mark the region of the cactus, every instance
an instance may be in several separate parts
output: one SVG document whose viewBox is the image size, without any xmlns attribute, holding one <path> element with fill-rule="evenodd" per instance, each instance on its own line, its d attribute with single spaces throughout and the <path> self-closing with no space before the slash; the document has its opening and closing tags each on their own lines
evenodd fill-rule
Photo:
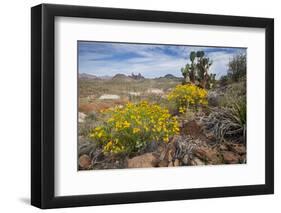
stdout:
<svg viewBox="0 0 281 213">
<path fill-rule="evenodd" d="M 215 85 L 216 81 L 215 79 L 216 75 L 217 74 L 212 74 L 211 72 L 210 77 L 210 78 L 208 82 L 207 83 L 207 88 L 211 88 Z"/>
<path fill-rule="evenodd" d="M 187 63 L 185 67 L 181 69 L 184 78 L 184 82 L 182 83 L 190 83 L 195 84 L 197 80 L 199 86 L 205 89 L 206 88 L 211 88 L 215 81 L 215 74 L 210 74 L 208 73 L 209 69 L 212 64 L 212 62 L 209 58 L 205 57 L 205 52 L 203 51 L 199 51 L 195 52 L 193 50 L 190 54 L 190 63 Z"/>
<path fill-rule="evenodd" d="M 184 77 L 184 82 L 182 83 L 191 83 L 195 84 L 196 68 L 195 61 L 196 55 L 196 51 L 195 53 L 194 51 L 190 53 L 190 59 L 191 63 L 189 64 L 185 64 L 187 65 L 183 68 L 181 68 L 181 71 Z"/>
<path fill-rule="evenodd" d="M 208 72 L 210 67 L 212 64 L 212 63 L 209 58 L 203 56 L 205 55 L 203 51 L 199 51 L 198 53 L 197 51 L 198 63 L 196 64 L 197 66 L 197 71 L 199 84 L 202 88 L 206 88 L 207 84 L 210 82 L 211 78 Z"/>
</svg>

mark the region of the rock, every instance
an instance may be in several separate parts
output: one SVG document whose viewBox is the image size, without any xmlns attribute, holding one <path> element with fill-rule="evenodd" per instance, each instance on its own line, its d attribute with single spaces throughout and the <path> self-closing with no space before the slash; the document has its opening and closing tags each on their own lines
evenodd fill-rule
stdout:
<svg viewBox="0 0 281 213">
<path fill-rule="evenodd" d="M 164 93 L 165 92 L 161 89 L 155 88 L 149 88 L 146 92 L 150 94 L 159 95 L 163 95 Z"/>
<path fill-rule="evenodd" d="M 91 160 L 89 156 L 85 154 L 83 156 L 82 154 L 79 158 L 79 166 L 83 169 L 88 169 L 91 165 Z"/>
<path fill-rule="evenodd" d="M 237 154 L 242 155 L 246 153 L 246 149 L 245 145 L 241 144 L 231 144 L 229 147 L 230 150 L 237 153 Z"/>
<path fill-rule="evenodd" d="M 209 164 L 219 164 L 221 163 L 221 159 L 220 154 L 217 150 L 206 147 L 199 147 L 194 150 L 194 155 L 201 159 L 203 161 Z"/>
<path fill-rule="evenodd" d="M 174 166 L 177 167 L 175 166 L 180 166 L 180 162 L 177 158 L 174 162 Z"/>
<path fill-rule="evenodd" d="M 201 159 L 206 159 L 207 152 L 209 151 L 208 148 L 204 147 L 196 147 L 198 148 L 194 149 L 194 154 Z"/>
<path fill-rule="evenodd" d="M 133 92 L 129 91 L 128 94 L 134 96 L 140 96 L 142 94 L 139 92 Z"/>
<path fill-rule="evenodd" d="M 158 165 L 159 161 L 155 155 L 152 154 L 154 153 L 148 153 L 138 156 L 132 158 L 127 160 L 128 168 L 143 168 L 156 167 Z M 168 164 L 167 165 L 168 167 Z"/>
<path fill-rule="evenodd" d="M 229 151 L 223 151 L 222 154 L 224 161 L 227 164 L 235 164 L 239 163 L 240 157 L 239 155 L 233 152 Z"/>
<path fill-rule="evenodd" d="M 196 157 L 194 157 L 191 161 L 191 165 L 195 166 L 196 165 L 205 165 L 205 163 L 203 161 Z"/>
<path fill-rule="evenodd" d="M 115 100 L 120 99 L 120 96 L 119 95 L 109 94 L 104 94 L 100 96 L 99 99 L 102 100 Z"/>
<path fill-rule="evenodd" d="M 169 160 L 168 162 L 165 158 L 164 160 L 161 160 L 158 165 L 160 167 L 168 167 L 169 163 Z"/>
<path fill-rule="evenodd" d="M 170 163 L 169 161 L 168 167 L 173 167 L 174 166 L 172 160 Z"/>
<path fill-rule="evenodd" d="M 85 113 L 79 112 L 78 119 L 79 123 L 83 123 L 87 115 Z"/>
</svg>

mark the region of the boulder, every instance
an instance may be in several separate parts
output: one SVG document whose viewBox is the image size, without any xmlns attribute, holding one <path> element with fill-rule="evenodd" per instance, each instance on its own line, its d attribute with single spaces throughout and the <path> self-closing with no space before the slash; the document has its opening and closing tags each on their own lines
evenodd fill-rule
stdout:
<svg viewBox="0 0 281 213">
<path fill-rule="evenodd" d="M 129 95 L 134 96 L 141 96 L 141 93 L 139 92 L 133 92 L 132 91 L 128 92 Z"/>
<path fill-rule="evenodd" d="M 169 163 L 169 161 L 165 159 L 163 160 L 161 160 L 158 164 L 159 167 L 168 167 Z"/>
<path fill-rule="evenodd" d="M 119 95 L 111 94 L 104 94 L 100 96 L 99 99 L 102 100 L 116 100 L 120 99 L 120 96 Z"/>
<path fill-rule="evenodd" d="M 143 168 L 156 167 L 158 165 L 159 161 L 156 156 L 152 153 L 148 153 L 138 156 L 132 158 L 127 160 L 128 168 Z M 167 165 L 168 167 L 168 164 Z"/>
<path fill-rule="evenodd" d="M 79 122 L 79 123 L 83 123 L 87 115 L 85 113 L 79 112 L 78 118 Z"/>
<path fill-rule="evenodd" d="M 200 159 L 208 164 L 220 164 L 222 160 L 221 157 L 220 153 L 215 149 L 210 148 L 206 147 L 199 147 L 194 150 L 194 155 Z"/>
<path fill-rule="evenodd" d="M 174 166 L 173 162 L 169 162 L 168 167 L 173 167 Z"/>
<path fill-rule="evenodd" d="M 79 164 L 80 168 L 84 169 L 88 169 L 91 165 L 91 159 L 88 155 L 84 154 L 85 155 L 81 155 L 79 158 Z"/>
<path fill-rule="evenodd" d="M 146 93 L 156 95 L 163 95 L 164 93 L 165 92 L 161 89 L 155 88 L 150 88 L 148 89 L 147 89 Z"/>
</svg>

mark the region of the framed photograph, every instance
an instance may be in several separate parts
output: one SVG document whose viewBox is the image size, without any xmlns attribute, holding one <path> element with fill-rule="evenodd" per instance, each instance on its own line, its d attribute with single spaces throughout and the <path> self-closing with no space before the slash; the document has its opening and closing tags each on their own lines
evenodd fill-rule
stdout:
<svg viewBox="0 0 281 213">
<path fill-rule="evenodd" d="M 171 12 L 43 4 L 31 8 L 31 84 L 32 107 L 31 174 L 31 204 L 40 208 L 51 208 L 144 202 L 268 194 L 274 193 L 274 20 L 269 18 L 259 18 Z"/>
</svg>

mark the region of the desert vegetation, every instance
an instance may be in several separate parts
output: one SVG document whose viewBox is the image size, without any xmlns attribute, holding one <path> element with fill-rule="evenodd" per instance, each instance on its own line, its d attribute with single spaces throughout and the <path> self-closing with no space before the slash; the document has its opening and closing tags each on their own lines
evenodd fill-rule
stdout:
<svg viewBox="0 0 281 213">
<path fill-rule="evenodd" d="M 191 51 L 188 56 L 189 59 L 184 67 L 177 71 L 183 76 L 179 77 L 169 74 L 153 78 L 145 78 L 141 73 L 128 75 L 120 73 L 113 76 L 105 76 L 101 77 L 93 75 L 79 73 L 79 117 L 78 128 L 79 132 L 78 149 L 78 170 L 85 170 L 127 168 L 162 167 L 228 164 L 242 164 L 246 162 L 246 54 L 240 53 L 233 56 L 229 61 L 226 74 L 217 79 L 216 74 L 210 72 L 213 62 L 211 57 L 207 57 L 205 51 Z"/>
</svg>

